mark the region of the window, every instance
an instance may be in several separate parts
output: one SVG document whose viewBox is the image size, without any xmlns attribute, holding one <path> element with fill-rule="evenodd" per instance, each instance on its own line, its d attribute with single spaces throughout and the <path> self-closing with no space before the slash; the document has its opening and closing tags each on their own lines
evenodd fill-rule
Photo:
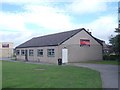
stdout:
<svg viewBox="0 0 120 90">
<path fill-rule="evenodd" d="M 21 55 L 25 55 L 25 50 L 21 50 Z"/>
<path fill-rule="evenodd" d="M 47 49 L 47 56 L 50 57 L 54 57 L 55 55 L 54 49 Z"/>
<path fill-rule="evenodd" d="M 37 56 L 43 56 L 43 49 L 38 49 L 37 52 Z"/>
<path fill-rule="evenodd" d="M 16 55 L 20 55 L 20 51 L 18 50 L 16 50 Z"/>
<path fill-rule="evenodd" d="M 34 50 L 30 49 L 29 52 L 29 56 L 33 56 L 34 52 Z"/>
</svg>

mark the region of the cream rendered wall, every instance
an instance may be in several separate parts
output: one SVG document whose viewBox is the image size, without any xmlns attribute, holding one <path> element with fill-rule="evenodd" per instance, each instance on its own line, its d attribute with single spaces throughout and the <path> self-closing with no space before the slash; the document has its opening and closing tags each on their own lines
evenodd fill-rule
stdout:
<svg viewBox="0 0 120 90">
<path fill-rule="evenodd" d="M 28 52 L 28 61 L 35 61 L 39 62 L 52 63 L 58 63 L 58 58 L 62 58 L 62 50 L 63 48 L 67 48 L 68 50 L 68 57 L 69 61 L 67 62 L 78 62 L 82 61 L 95 60 L 102 60 L 102 46 L 87 33 L 83 30 L 82 31 L 78 33 L 69 39 L 59 46 L 53 46 L 45 47 L 41 47 L 25 48 L 17 48 L 17 50 L 26 50 L 27 48 Z M 89 39 L 91 44 L 90 47 L 80 47 L 80 39 Z M 54 49 L 55 51 L 55 57 L 48 57 L 47 54 L 47 49 Z M 37 49 L 43 49 L 43 57 L 37 56 Z M 29 49 L 33 49 L 34 51 L 34 56 L 29 56 Z M 21 60 L 25 60 L 25 56 L 23 56 L 19 55 L 18 57 L 17 55 L 17 59 Z"/>
<path fill-rule="evenodd" d="M 21 54 L 21 50 L 28 50 L 28 61 L 30 61 L 35 62 L 33 61 L 37 62 L 48 63 L 58 63 L 57 59 L 58 61 L 58 46 L 50 46 L 48 47 L 40 47 L 26 48 L 18 48 L 15 50 L 20 50 L 20 55 L 17 55 L 17 59 L 20 60 L 25 61 L 25 56 L 22 56 Z M 55 51 L 55 57 L 48 57 L 47 54 L 47 49 L 54 49 Z M 37 56 L 37 49 L 43 49 L 43 56 Z M 32 49 L 34 50 L 34 55 L 33 56 L 29 56 L 29 50 Z"/>
<path fill-rule="evenodd" d="M 2 56 L 2 43 L 0 41 L 0 59 Z"/>
<path fill-rule="evenodd" d="M 13 43 L 11 42 L 0 42 L 0 57 L 12 57 L 13 55 Z M 4 47 L 6 48 L 2 47 L 2 44 L 9 44 L 9 47 Z"/>
<path fill-rule="evenodd" d="M 59 47 L 59 57 L 62 57 L 62 48 L 67 48 L 68 50 L 68 62 L 77 62 L 82 61 L 97 60 L 102 60 L 102 46 L 94 39 L 87 33 L 83 30 L 82 31 L 78 33 L 74 36 L 66 41 L 61 45 Z M 80 39 L 89 39 L 90 41 L 90 46 L 91 47 L 87 46 L 80 47 Z"/>
<path fill-rule="evenodd" d="M 25 55 L 21 55 L 21 50 L 26 50 L 26 48 L 20 48 L 15 50 L 19 50 L 19 55 L 16 55 L 17 60 L 19 60 L 24 61 L 25 59 Z"/>
<path fill-rule="evenodd" d="M 53 46 L 49 47 L 40 47 L 36 49 L 36 53 L 37 51 L 37 49 L 43 49 L 43 57 L 42 57 L 35 55 L 38 57 L 36 57 L 38 61 L 42 62 L 53 63 L 57 63 L 58 61 L 57 62 L 58 58 L 58 46 Z M 47 54 L 47 49 L 54 49 L 55 51 L 55 57 L 48 57 Z"/>
<path fill-rule="evenodd" d="M 63 46 L 65 44 L 69 45 L 70 44 L 79 44 L 81 38 L 82 39 L 89 39 L 92 45 L 94 44 L 95 45 L 100 45 L 97 41 L 90 36 L 86 31 L 83 30 L 81 31 L 75 35 L 74 36 L 63 43 L 62 42 Z"/>
</svg>

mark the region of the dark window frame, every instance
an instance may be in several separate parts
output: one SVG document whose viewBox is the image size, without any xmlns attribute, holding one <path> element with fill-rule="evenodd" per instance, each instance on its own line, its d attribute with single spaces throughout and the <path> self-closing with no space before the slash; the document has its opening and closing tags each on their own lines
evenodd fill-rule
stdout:
<svg viewBox="0 0 120 90">
<path fill-rule="evenodd" d="M 50 57 L 55 57 L 55 49 L 47 49 L 47 56 Z"/>
<path fill-rule="evenodd" d="M 37 49 L 37 56 L 43 57 L 43 49 Z"/>
<path fill-rule="evenodd" d="M 35 50 L 31 49 L 29 51 L 29 56 L 34 56 L 34 51 Z"/>
<path fill-rule="evenodd" d="M 21 50 L 21 55 L 25 56 L 23 55 L 25 55 L 25 50 Z"/>
<path fill-rule="evenodd" d="M 16 50 L 16 55 L 20 55 L 20 50 Z"/>
</svg>

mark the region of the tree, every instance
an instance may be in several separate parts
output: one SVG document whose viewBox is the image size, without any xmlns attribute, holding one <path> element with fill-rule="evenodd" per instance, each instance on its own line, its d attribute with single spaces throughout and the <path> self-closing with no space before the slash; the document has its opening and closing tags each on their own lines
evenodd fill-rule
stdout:
<svg viewBox="0 0 120 90">
<path fill-rule="evenodd" d="M 109 42 L 112 44 L 113 50 L 117 55 L 120 55 L 120 28 L 116 28 L 115 33 L 116 31 L 117 35 L 113 37 L 110 38 Z"/>
<path fill-rule="evenodd" d="M 115 30 L 116 33 L 120 34 L 120 28 L 116 28 L 116 32 Z"/>
</svg>

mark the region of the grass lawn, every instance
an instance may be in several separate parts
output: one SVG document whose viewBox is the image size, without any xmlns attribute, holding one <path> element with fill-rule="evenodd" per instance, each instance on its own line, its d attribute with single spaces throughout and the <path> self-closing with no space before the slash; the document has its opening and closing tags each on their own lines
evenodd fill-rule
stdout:
<svg viewBox="0 0 120 90">
<path fill-rule="evenodd" d="M 92 61 L 80 62 L 83 63 L 87 63 L 100 64 L 105 64 L 118 65 L 119 64 L 120 66 L 120 62 L 116 61 L 112 61 L 108 60 L 109 61 L 105 60 L 107 61 L 101 60 L 103 61 Z"/>
<path fill-rule="evenodd" d="M 3 61 L 2 64 L 3 73 L 2 71 L 3 78 L 2 81 L 3 88 L 102 88 L 102 84 L 100 76 L 100 73 L 96 71 L 90 69 L 77 67 L 64 65 L 63 66 L 53 65 L 49 65 L 33 64 L 29 64 L 21 62 L 11 62 Z"/>
<path fill-rule="evenodd" d="M 0 59 L 0 90 L 2 89 L 2 61 Z"/>
</svg>

